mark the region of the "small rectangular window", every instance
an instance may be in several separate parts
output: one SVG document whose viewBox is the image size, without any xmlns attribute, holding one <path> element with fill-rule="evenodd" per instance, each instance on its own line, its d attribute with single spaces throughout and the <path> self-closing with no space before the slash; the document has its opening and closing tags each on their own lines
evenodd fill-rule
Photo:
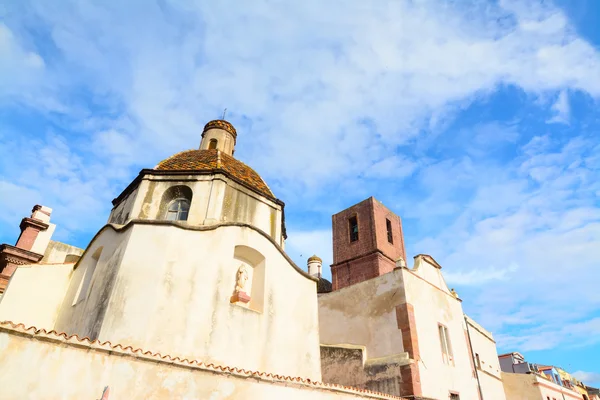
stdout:
<svg viewBox="0 0 600 400">
<path fill-rule="evenodd" d="M 476 357 L 476 367 L 479 369 L 481 369 L 481 363 L 479 354 L 476 353 L 475 355 Z"/>
<path fill-rule="evenodd" d="M 438 327 L 441 344 L 443 360 L 445 364 L 450 365 L 454 365 L 452 350 L 447 327 L 440 324 Z"/>
<path fill-rule="evenodd" d="M 457 393 L 450 393 L 450 399 L 453 400 L 460 400 L 459 394 Z"/>
<path fill-rule="evenodd" d="M 350 239 L 351 242 L 357 241 L 359 237 L 357 218 L 356 216 L 349 218 Z"/>
<path fill-rule="evenodd" d="M 388 240 L 389 243 L 393 244 L 392 225 L 390 220 L 388 219 L 386 219 L 387 236 Z"/>
</svg>

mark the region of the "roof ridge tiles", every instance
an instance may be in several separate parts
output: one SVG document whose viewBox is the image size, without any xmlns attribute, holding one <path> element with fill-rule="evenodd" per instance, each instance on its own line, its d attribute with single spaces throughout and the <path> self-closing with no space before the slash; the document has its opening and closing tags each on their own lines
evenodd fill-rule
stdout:
<svg viewBox="0 0 600 400">
<path fill-rule="evenodd" d="M 76 334 L 68 335 L 67 333 L 54 330 L 47 331 L 33 326 L 26 327 L 23 323 L 16 323 L 12 321 L 0 321 L 0 331 L 15 331 L 29 334 L 33 337 L 38 336 L 61 338 L 63 342 L 74 344 L 71 339 L 75 338 L 79 343 L 86 342 L 90 348 L 97 350 L 109 350 L 109 352 L 121 352 L 133 355 L 137 357 L 144 356 L 155 359 L 159 359 L 164 362 L 168 358 L 170 363 L 177 363 L 191 365 L 195 364 L 198 367 L 209 370 L 225 372 L 238 375 L 259 377 L 264 380 L 288 382 L 297 382 L 305 385 L 316 386 L 328 389 L 336 389 L 352 393 L 359 393 L 383 399 L 405 399 L 401 397 L 353 387 L 314 381 L 308 378 L 296 377 L 265 372 L 248 370 L 241 368 L 220 365 L 212 363 L 205 364 L 201 361 L 194 359 L 190 360 L 186 358 L 182 359 L 178 356 L 174 357 L 168 354 L 163 355 L 159 352 L 145 351 L 140 348 L 134 349 L 131 345 L 123 346 L 121 343 L 113 344 L 109 341 L 100 342 L 99 339 L 91 340 L 88 336 L 81 338 Z"/>
</svg>

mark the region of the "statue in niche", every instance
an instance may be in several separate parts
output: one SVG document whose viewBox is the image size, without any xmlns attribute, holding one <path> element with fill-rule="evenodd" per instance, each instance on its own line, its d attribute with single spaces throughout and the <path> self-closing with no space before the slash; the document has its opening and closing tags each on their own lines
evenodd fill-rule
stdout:
<svg viewBox="0 0 600 400">
<path fill-rule="evenodd" d="M 232 303 L 239 303 L 237 302 L 248 303 L 250 300 L 250 296 L 245 292 L 245 288 L 247 281 L 249 277 L 248 271 L 246 266 L 242 264 L 238 269 L 236 276 L 236 284 L 234 294 L 229 301 Z"/>
<path fill-rule="evenodd" d="M 248 279 L 248 272 L 245 266 L 245 265 L 242 264 L 239 268 L 237 272 L 237 278 L 235 291 L 238 292 L 244 291 L 245 286 Z"/>
</svg>

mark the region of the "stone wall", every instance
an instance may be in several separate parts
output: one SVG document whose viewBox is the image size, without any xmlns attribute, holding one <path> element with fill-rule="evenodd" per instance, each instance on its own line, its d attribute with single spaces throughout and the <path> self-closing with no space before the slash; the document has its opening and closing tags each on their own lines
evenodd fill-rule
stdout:
<svg viewBox="0 0 600 400">
<path fill-rule="evenodd" d="M 402 369 L 409 361 L 406 354 L 371 361 L 367 361 L 365 356 L 366 350 L 363 346 L 321 346 L 321 364 L 323 381 L 361 388 L 397 396 L 404 394 L 402 376 Z"/>
<path fill-rule="evenodd" d="M 48 245 L 44 254 L 44 256 L 40 262 L 44 264 L 48 264 L 73 263 L 77 262 L 78 260 L 84 252 L 84 250 L 80 248 L 74 246 L 59 242 L 51 240 Z"/>
<path fill-rule="evenodd" d="M 14 400 L 33 398 L 41 400 L 60 399 L 99 399 L 107 386 L 109 399 L 192 399 L 331 400 L 388 399 L 399 399 L 397 397 L 336 385 L 328 385 L 303 379 L 204 363 L 196 360 L 179 358 L 118 344 L 91 342 L 73 337 L 29 329 L 7 323 L 0 323 L 0 387 L 2 391 L 1 399 Z"/>
</svg>

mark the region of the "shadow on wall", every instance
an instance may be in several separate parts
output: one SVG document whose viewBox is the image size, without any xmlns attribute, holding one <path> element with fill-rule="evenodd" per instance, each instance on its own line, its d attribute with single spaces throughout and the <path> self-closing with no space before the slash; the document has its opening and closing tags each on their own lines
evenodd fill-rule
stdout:
<svg viewBox="0 0 600 400">
<path fill-rule="evenodd" d="M 65 258 L 64 263 L 76 263 L 81 257 L 80 255 L 72 254 L 68 254 Z"/>
</svg>

